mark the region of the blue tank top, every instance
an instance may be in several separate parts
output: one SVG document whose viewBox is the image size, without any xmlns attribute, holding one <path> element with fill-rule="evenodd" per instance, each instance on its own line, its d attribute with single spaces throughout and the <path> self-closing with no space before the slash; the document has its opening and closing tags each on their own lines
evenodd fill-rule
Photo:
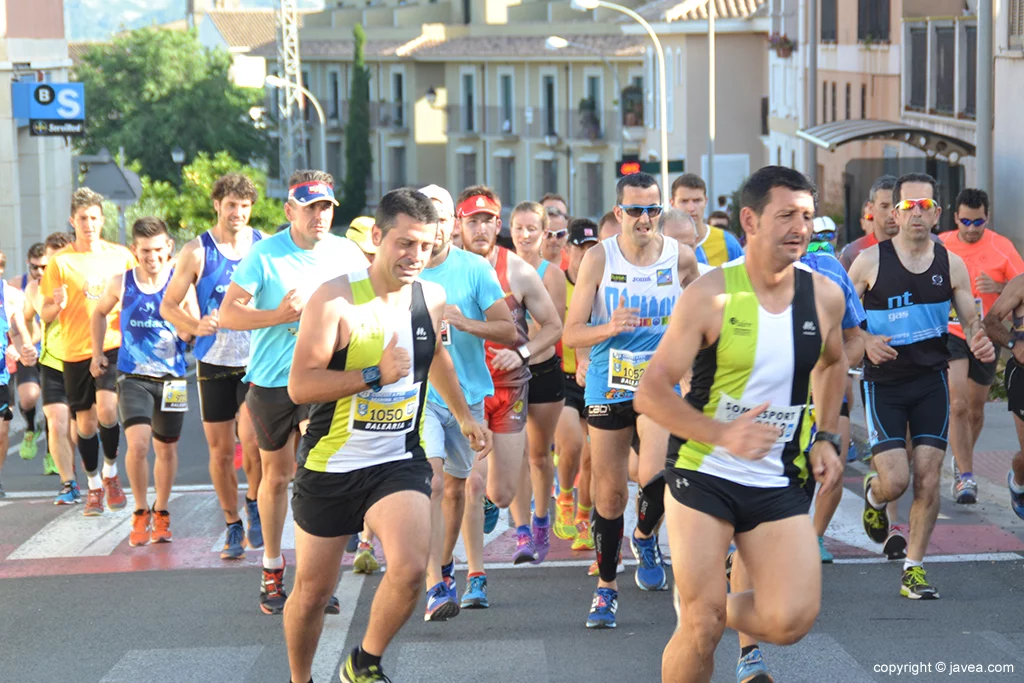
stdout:
<svg viewBox="0 0 1024 683">
<path fill-rule="evenodd" d="M 7 339 L 10 328 L 6 307 L 5 290 L 4 283 L 0 280 L 0 340 Z M 2 366 L 2 370 L 0 370 L 0 386 L 9 384 L 10 380 L 10 375 L 8 371 L 6 362 L 0 362 L 0 366 Z M 6 395 L 0 403 L 7 405 Z"/>
<path fill-rule="evenodd" d="M 169 376 L 183 378 L 186 372 L 185 349 L 187 344 L 178 337 L 174 327 L 159 314 L 160 305 L 174 269 L 157 292 L 147 293 L 141 289 L 135 279 L 134 270 L 125 271 L 124 278 L 120 324 L 122 343 L 118 356 L 118 370 L 123 373 L 158 378 Z"/>
<path fill-rule="evenodd" d="M 219 309 L 234 272 L 241 259 L 230 259 L 221 252 L 211 234 L 208 230 L 200 236 L 204 257 L 203 269 L 196 285 L 196 290 L 201 316 L 206 316 Z M 219 330 L 216 335 L 196 337 L 194 353 L 196 359 L 207 363 L 232 367 L 244 367 L 248 364 L 250 331 L 226 330 Z M 258 242 L 264 236 L 258 231 L 252 230 L 252 244 Z"/>
</svg>

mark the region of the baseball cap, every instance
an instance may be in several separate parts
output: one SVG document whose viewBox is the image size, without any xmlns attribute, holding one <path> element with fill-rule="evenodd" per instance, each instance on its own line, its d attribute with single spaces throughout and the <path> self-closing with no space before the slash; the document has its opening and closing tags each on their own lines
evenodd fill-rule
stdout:
<svg viewBox="0 0 1024 683">
<path fill-rule="evenodd" d="M 597 243 L 599 240 L 596 228 L 590 225 L 571 225 L 568 234 L 568 243 L 575 246 L 581 246 L 589 242 Z"/>
<path fill-rule="evenodd" d="M 351 240 L 366 254 L 372 255 L 377 253 L 377 247 L 372 240 L 372 228 L 375 223 L 375 219 L 371 217 L 362 216 L 354 219 L 351 222 L 345 236 Z"/>
<path fill-rule="evenodd" d="M 300 183 L 289 188 L 288 199 L 301 206 L 306 206 L 318 201 L 330 201 L 336 206 L 340 204 L 335 198 L 333 188 L 329 185 L 321 181 L 309 181 L 311 182 Z"/>
<path fill-rule="evenodd" d="M 475 195 L 469 197 L 459 204 L 456 209 L 456 217 L 464 217 L 479 213 L 486 213 L 500 218 L 500 206 L 498 203 L 484 195 Z"/>
<path fill-rule="evenodd" d="M 420 189 L 419 192 L 423 194 L 440 205 L 440 210 L 450 215 L 454 215 L 454 203 L 451 194 L 445 189 L 435 184 L 432 184 Z"/>
<path fill-rule="evenodd" d="M 826 232 L 836 232 L 837 228 L 833 219 L 827 216 L 822 216 L 814 219 L 813 222 L 813 232 L 816 234 Z"/>
</svg>

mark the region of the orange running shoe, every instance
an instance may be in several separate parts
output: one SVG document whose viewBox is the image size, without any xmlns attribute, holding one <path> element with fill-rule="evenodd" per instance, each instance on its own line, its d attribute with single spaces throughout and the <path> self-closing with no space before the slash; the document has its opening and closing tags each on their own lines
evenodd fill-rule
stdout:
<svg viewBox="0 0 1024 683">
<path fill-rule="evenodd" d="M 126 497 L 122 489 L 117 474 L 114 477 L 103 477 L 103 486 L 106 492 L 107 502 L 108 508 L 112 510 L 119 510 L 125 508 L 127 503 Z"/>
<path fill-rule="evenodd" d="M 152 512 L 153 519 L 152 526 L 152 534 L 151 539 L 153 543 L 168 543 L 172 542 L 173 538 L 170 528 L 170 518 L 169 511 L 158 511 L 154 509 Z"/>
<path fill-rule="evenodd" d="M 599 568 L 596 559 L 590 566 L 588 570 L 588 576 L 599 576 Z M 617 573 L 622 573 L 625 567 L 622 561 L 622 554 L 620 548 L 620 552 L 618 558 Z"/>
<path fill-rule="evenodd" d="M 104 488 L 89 489 L 83 511 L 83 516 L 99 516 L 103 514 Z"/>
<path fill-rule="evenodd" d="M 553 532 L 556 537 L 563 540 L 575 540 L 576 536 L 576 526 L 574 522 L 575 508 L 575 502 L 571 492 L 566 496 L 560 493 L 556 499 L 556 507 L 555 522 L 553 526 Z"/>
<path fill-rule="evenodd" d="M 129 546 L 134 547 L 147 545 L 150 541 L 150 536 L 152 516 L 149 510 L 136 510 L 132 516 L 132 520 L 131 531 L 129 535 Z"/>
</svg>

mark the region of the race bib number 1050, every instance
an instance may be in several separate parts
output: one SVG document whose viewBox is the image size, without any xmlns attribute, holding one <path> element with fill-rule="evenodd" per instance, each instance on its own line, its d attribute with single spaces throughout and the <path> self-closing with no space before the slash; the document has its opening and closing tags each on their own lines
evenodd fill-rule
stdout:
<svg viewBox="0 0 1024 683">
<path fill-rule="evenodd" d="M 383 390 L 379 392 L 367 391 L 354 395 L 350 426 L 351 431 L 382 433 L 391 435 L 408 433 L 413 427 L 419 402 L 420 382 L 412 386 Z"/>
</svg>

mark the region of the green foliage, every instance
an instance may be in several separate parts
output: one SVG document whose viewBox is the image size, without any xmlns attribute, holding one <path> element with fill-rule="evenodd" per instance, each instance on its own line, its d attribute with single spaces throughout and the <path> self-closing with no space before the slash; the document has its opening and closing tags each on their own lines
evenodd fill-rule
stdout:
<svg viewBox="0 0 1024 683">
<path fill-rule="evenodd" d="M 370 125 L 369 96 L 369 72 L 365 65 L 364 51 L 366 39 L 365 31 L 361 25 L 356 24 L 353 30 L 355 44 L 349 120 L 345 128 L 346 173 L 342 190 L 342 200 L 335 213 L 335 224 L 348 225 L 352 219 L 363 214 L 367 203 L 366 192 L 367 181 L 372 171 L 372 151 L 369 140 Z"/>
<path fill-rule="evenodd" d="M 253 208 L 250 221 L 252 227 L 272 234 L 280 224 L 287 222 L 282 203 L 278 200 L 266 197 L 266 174 L 261 170 L 244 165 L 226 152 L 219 152 L 211 157 L 202 151 L 191 163 L 183 168 L 181 186 L 177 188 L 162 180 L 153 180 L 146 176 L 142 176 L 143 192 L 139 201 L 128 209 L 126 217 L 129 231 L 132 222 L 139 217 L 146 215 L 156 215 L 165 221 L 179 246 L 214 225 L 217 220 L 210 197 L 214 183 L 222 175 L 233 172 L 244 173 L 253 180 L 260 196 Z M 139 171 L 137 162 L 133 170 Z"/>
<path fill-rule="evenodd" d="M 224 149 L 237 159 L 265 159 L 269 148 L 267 134 L 255 126 L 248 113 L 251 106 L 261 104 L 262 90 L 238 88 L 227 77 L 232 58 L 226 51 L 206 49 L 200 44 L 196 33 L 152 28 L 141 28 L 118 36 L 111 43 L 93 45 L 76 68 L 73 78 L 84 83 L 88 100 L 86 134 L 79 142 L 80 151 L 95 154 L 104 146 L 114 155 L 123 145 L 128 159 L 139 160 L 142 173 L 157 181 L 178 182 L 179 170 L 171 157 L 171 149 L 181 147 L 190 161 L 200 152 L 215 153 Z"/>
<path fill-rule="evenodd" d="M 741 242 L 744 240 L 744 231 L 740 224 L 740 211 L 742 204 L 742 187 L 746 184 L 747 178 L 744 179 L 730 197 L 729 210 L 730 218 L 728 228 Z"/>
</svg>

